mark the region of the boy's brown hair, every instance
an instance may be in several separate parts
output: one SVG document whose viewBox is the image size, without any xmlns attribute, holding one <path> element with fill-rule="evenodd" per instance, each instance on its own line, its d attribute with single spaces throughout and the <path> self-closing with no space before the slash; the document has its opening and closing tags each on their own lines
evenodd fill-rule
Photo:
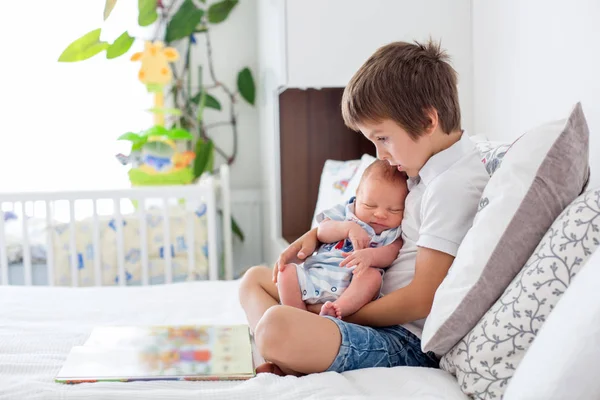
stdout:
<svg viewBox="0 0 600 400">
<path fill-rule="evenodd" d="M 357 125 L 362 122 L 379 122 L 384 119 L 391 119 L 403 128 L 415 141 L 431 123 L 426 112 L 436 109 L 440 126 L 446 134 L 461 128 L 461 120 L 457 86 L 457 74 L 450 64 L 448 55 L 441 49 L 440 44 L 430 41 L 425 44 L 418 43 L 394 42 L 379 48 L 358 70 L 345 88 L 342 99 L 342 114 L 346 125 L 353 130 L 358 130 Z"/>
<path fill-rule="evenodd" d="M 357 192 L 358 193 L 364 181 L 372 176 L 374 176 L 388 182 L 398 185 L 407 185 L 407 175 L 403 172 L 399 171 L 396 166 L 390 165 L 387 161 L 376 159 L 365 169 L 358 185 Z"/>
</svg>

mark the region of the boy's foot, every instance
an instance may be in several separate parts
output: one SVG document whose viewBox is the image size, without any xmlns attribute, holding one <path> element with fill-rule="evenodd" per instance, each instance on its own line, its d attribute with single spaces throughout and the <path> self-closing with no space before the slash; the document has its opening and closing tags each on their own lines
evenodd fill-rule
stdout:
<svg viewBox="0 0 600 400">
<path fill-rule="evenodd" d="M 265 362 L 257 367 L 256 369 L 256 373 L 258 374 L 263 373 L 271 373 L 279 376 L 283 376 L 287 375 L 275 364 L 270 362 Z"/>
<path fill-rule="evenodd" d="M 339 307 L 336 303 L 328 301 L 323 304 L 320 313 L 321 316 L 331 316 L 340 319 L 342 319 L 342 313 Z"/>
</svg>

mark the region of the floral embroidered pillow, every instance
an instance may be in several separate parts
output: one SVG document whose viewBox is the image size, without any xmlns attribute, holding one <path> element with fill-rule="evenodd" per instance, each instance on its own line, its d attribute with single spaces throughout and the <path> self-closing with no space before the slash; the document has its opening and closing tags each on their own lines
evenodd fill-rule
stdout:
<svg viewBox="0 0 600 400">
<path fill-rule="evenodd" d="M 456 376 L 463 391 L 468 395 L 477 399 L 501 398 L 516 369 L 534 340 L 540 328 L 576 275 L 586 263 L 589 257 L 600 246 L 600 188 L 585 193 L 572 202 L 554 222 L 524 267 L 512 281 L 501 296 L 471 331 L 454 346 L 441 360 L 440 367 Z"/>
</svg>

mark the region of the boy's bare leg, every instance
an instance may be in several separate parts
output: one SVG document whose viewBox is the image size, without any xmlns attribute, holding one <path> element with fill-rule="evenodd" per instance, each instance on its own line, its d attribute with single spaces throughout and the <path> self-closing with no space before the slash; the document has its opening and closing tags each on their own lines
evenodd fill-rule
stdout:
<svg viewBox="0 0 600 400">
<path fill-rule="evenodd" d="M 271 362 L 257 367 L 257 372 L 271 372 L 279 374 L 298 375 L 326 370 L 336 357 L 341 343 L 341 335 L 335 323 L 318 315 L 291 307 L 278 305 L 279 299 L 276 286 L 272 280 L 272 271 L 265 267 L 253 267 L 245 273 L 239 288 L 240 301 L 248 319 L 251 329 L 255 334 L 255 341 L 262 356 Z"/>
<path fill-rule="evenodd" d="M 255 336 L 255 342 L 258 342 L 255 332 L 258 323 L 268 309 L 279 304 L 279 298 L 276 284 L 272 280 L 272 270 L 263 266 L 256 266 L 249 269 L 244 275 L 240 284 L 239 293 L 239 297 L 241 305 L 244 310 L 248 320 L 251 331 Z M 300 375 L 296 371 L 267 362 L 261 365 L 256 368 L 257 372 L 269 372 L 281 375 Z M 261 355 L 264 357 L 261 350 Z"/>
<path fill-rule="evenodd" d="M 268 309 L 256 328 L 256 344 L 263 357 L 276 365 L 283 373 L 297 375 L 321 372 L 325 371 L 333 362 L 339 351 L 341 343 L 341 335 L 338 327 L 333 321 L 296 308 L 282 305 L 278 305 Z M 257 372 L 269 372 L 278 373 L 275 368 L 263 365 L 257 368 Z"/>
<path fill-rule="evenodd" d="M 244 310 L 248 320 L 251 331 L 254 332 L 257 324 L 267 310 L 271 307 L 279 304 L 279 297 L 277 288 L 275 284 L 272 280 L 272 270 L 266 267 L 260 266 L 256 266 L 249 269 L 244 275 L 241 281 L 239 291 L 239 297 L 241 305 Z"/>
<path fill-rule="evenodd" d="M 382 279 L 381 272 L 375 268 L 368 268 L 358 277 L 353 277 L 349 286 L 336 301 L 324 303 L 321 309 L 320 315 L 332 316 L 341 319 L 356 312 L 366 304 L 373 300 L 380 290 Z"/>
<path fill-rule="evenodd" d="M 303 310 L 307 309 L 302 297 L 300 289 L 296 267 L 294 264 L 288 264 L 283 271 L 278 272 L 277 286 L 279 291 L 279 297 L 282 304 L 298 308 Z"/>
</svg>

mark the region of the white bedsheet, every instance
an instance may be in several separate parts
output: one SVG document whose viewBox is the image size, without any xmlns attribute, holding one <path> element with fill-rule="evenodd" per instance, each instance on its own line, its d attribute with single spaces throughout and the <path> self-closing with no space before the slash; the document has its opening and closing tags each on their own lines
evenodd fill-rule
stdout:
<svg viewBox="0 0 600 400">
<path fill-rule="evenodd" d="M 29 287 L 0 287 L 0 398 L 5 399 L 186 399 L 292 399 L 387 398 L 412 399 L 465 399 L 453 377 L 443 371 L 421 368 L 369 369 L 344 373 L 323 373 L 300 378 L 260 374 L 257 378 L 244 382 L 175 382 L 171 381 L 85 384 L 73 385 L 56 384 L 53 380 L 72 346 L 83 344 L 95 325 L 106 325 L 204 323 L 235 323 L 246 322 L 237 299 L 237 281 L 231 282 L 194 282 L 145 287 L 65 288 Z"/>
</svg>

